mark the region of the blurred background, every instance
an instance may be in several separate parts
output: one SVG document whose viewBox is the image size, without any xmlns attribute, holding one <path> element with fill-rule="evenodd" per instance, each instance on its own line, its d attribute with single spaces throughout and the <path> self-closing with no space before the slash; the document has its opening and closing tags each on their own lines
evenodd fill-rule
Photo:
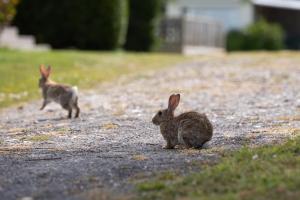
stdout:
<svg viewBox="0 0 300 200">
<path fill-rule="evenodd" d="M 217 51 L 263 50 L 300 49 L 300 28 L 294 24 L 300 19 L 300 0 L 142 0 L 91 0 L 87 1 L 81 0 L 0 0 L 0 43 L 1 47 L 24 49 L 35 49 L 46 50 L 51 48 L 62 49 L 116 50 L 123 49 L 130 51 L 161 51 L 193 54 Z"/>
<path fill-rule="evenodd" d="M 81 88 L 89 88 L 101 82 L 115 78 L 121 75 L 148 69 L 156 69 L 177 64 L 187 59 L 184 55 L 221 55 L 225 52 L 240 51 L 275 51 L 285 49 L 299 50 L 300 46 L 300 28 L 296 25 L 300 18 L 300 0 L 294 0 L 42 0 L 0 0 L 0 108 L 5 106 L 40 97 L 36 82 L 39 75 L 37 68 L 41 63 L 53 65 L 55 70 L 55 80 L 77 85 Z"/>
</svg>

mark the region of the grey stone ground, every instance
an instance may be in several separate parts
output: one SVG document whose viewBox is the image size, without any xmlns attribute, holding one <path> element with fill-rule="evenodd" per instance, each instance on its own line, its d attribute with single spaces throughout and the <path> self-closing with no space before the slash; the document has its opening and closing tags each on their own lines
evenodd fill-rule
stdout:
<svg viewBox="0 0 300 200">
<path fill-rule="evenodd" d="M 132 186 L 128 180 L 132 180 L 140 176 L 149 176 L 153 173 L 172 169 L 183 173 L 187 173 L 195 169 L 195 162 L 202 161 L 215 161 L 218 157 L 218 152 L 236 149 L 244 145 L 259 145 L 271 143 L 276 143 L 300 133 L 300 64 L 299 59 L 291 59 L 281 55 L 270 57 L 261 55 L 252 57 L 242 55 L 204 59 L 183 64 L 155 72 L 123 77 L 111 83 L 106 83 L 91 91 L 81 92 L 80 97 L 80 104 L 82 108 L 82 114 L 80 119 L 66 120 L 66 113 L 56 105 L 51 105 L 44 111 L 39 111 L 40 101 L 26 104 L 21 108 L 11 108 L 0 112 L 0 199 L 16 199 L 24 197 L 32 197 L 36 199 L 84 199 L 85 194 L 92 190 L 106 191 L 131 192 Z M 151 124 L 151 117 L 157 110 L 166 106 L 168 97 L 173 92 L 181 92 L 182 100 L 177 113 L 194 109 L 200 112 L 205 112 L 211 120 L 214 126 L 214 137 L 205 150 L 187 150 L 183 149 L 169 150 L 162 149 L 164 142 L 157 127 Z"/>
</svg>

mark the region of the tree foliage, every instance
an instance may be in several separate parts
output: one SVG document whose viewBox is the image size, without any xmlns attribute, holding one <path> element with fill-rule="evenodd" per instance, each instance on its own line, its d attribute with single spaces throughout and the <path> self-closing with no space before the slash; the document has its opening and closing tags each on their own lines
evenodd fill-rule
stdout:
<svg viewBox="0 0 300 200">
<path fill-rule="evenodd" d="M 247 50 L 245 51 L 254 50 L 279 50 L 284 48 L 284 33 L 282 28 L 277 24 L 269 23 L 263 19 L 261 19 L 248 27 L 242 31 L 232 31 L 228 33 L 227 38 L 227 51 Z"/>
<path fill-rule="evenodd" d="M 9 23 L 13 18 L 15 16 L 16 10 L 15 8 L 16 6 L 19 2 L 19 0 L 0 0 L 0 28 L 5 25 Z"/>
<path fill-rule="evenodd" d="M 14 21 L 14 22 L 19 28 L 21 33 L 34 35 L 38 42 L 49 43 L 55 48 L 69 48 L 92 49 L 99 49 L 110 50 L 119 48 L 124 44 L 127 26 L 128 10 L 127 0 L 43 0 L 23 0 L 18 7 L 18 12 Z"/>
<path fill-rule="evenodd" d="M 128 28 L 127 39 L 125 47 L 126 49 L 136 51 L 149 51 L 153 49 L 157 43 L 157 39 L 158 19 L 160 13 L 163 0 L 129 0 L 130 9 L 129 26 Z"/>
</svg>

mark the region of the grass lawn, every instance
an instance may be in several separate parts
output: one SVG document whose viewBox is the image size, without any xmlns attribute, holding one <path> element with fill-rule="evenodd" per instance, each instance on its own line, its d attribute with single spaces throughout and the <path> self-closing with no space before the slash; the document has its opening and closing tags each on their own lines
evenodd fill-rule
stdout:
<svg viewBox="0 0 300 200">
<path fill-rule="evenodd" d="M 38 68 L 40 64 L 51 65 L 53 69 L 52 77 L 54 81 L 77 85 L 80 89 L 89 88 L 104 81 L 110 80 L 124 74 L 138 72 L 145 70 L 155 69 L 170 66 L 184 60 L 184 57 L 176 54 L 151 54 L 115 52 L 94 52 L 72 51 L 29 52 L 24 52 L 0 49 L 0 108 L 40 97 L 38 86 L 39 72 Z"/>
<path fill-rule="evenodd" d="M 239 151 L 225 154 L 220 163 L 213 166 L 203 166 L 201 171 L 185 177 L 178 177 L 177 175 L 163 174 L 150 181 L 137 184 L 138 195 L 138 199 L 183 199 L 226 200 L 239 199 L 248 200 L 253 199 L 258 200 L 271 199 L 276 200 L 280 199 L 285 200 L 292 200 L 299 199 L 300 195 L 300 138 L 299 135 L 296 139 L 279 146 L 269 146 L 253 149 L 245 147 Z"/>
</svg>

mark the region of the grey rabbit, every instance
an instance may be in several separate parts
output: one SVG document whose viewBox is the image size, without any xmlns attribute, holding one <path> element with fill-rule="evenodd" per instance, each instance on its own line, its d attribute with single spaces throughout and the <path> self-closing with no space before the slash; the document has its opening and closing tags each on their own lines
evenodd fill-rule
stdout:
<svg viewBox="0 0 300 200">
<path fill-rule="evenodd" d="M 169 149 L 173 149 L 176 145 L 181 144 L 185 145 L 188 148 L 194 147 L 195 148 L 201 148 L 203 144 L 212 139 L 213 131 L 213 127 L 211 123 L 205 114 L 201 114 L 197 112 L 191 111 L 193 112 L 186 112 L 181 114 L 177 116 L 174 116 L 174 111 L 178 105 L 180 100 L 180 94 L 174 94 L 169 97 L 169 101 L 168 108 L 163 110 L 158 111 L 156 115 L 152 119 L 153 124 L 160 126 L 160 130 L 163 137 L 166 140 L 167 144 L 164 148 Z"/>
<path fill-rule="evenodd" d="M 40 65 L 40 71 L 41 77 L 39 80 L 39 86 L 42 90 L 42 94 L 43 98 L 44 99 L 43 104 L 40 110 L 43 110 L 46 106 L 48 104 L 53 101 L 59 104 L 65 109 L 68 111 L 68 118 L 72 118 L 72 110 L 75 109 L 76 111 L 75 118 L 79 117 L 80 111 L 80 109 L 78 105 L 78 90 L 76 86 L 74 87 L 57 83 L 49 79 L 49 77 L 51 73 L 51 65 L 50 67 L 49 65 L 47 69 L 43 66 L 45 65 Z"/>
</svg>

